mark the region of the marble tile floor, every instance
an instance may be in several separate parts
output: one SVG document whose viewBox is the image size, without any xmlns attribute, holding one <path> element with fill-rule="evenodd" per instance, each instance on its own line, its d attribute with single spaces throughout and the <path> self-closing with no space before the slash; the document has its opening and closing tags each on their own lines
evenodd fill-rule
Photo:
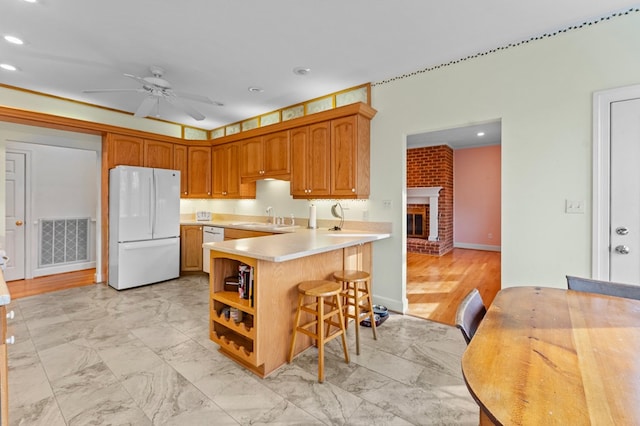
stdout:
<svg viewBox="0 0 640 426">
<path fill-rule="evenodd" d="M 175 280 L 119 292 L 103 285 L 88 286 L 14 300 L 9 307 L 15 311 L 15 319 L 9 321 L 9 334 L 15 335 L 16 343 L 9 347 L 9 417 L 12 425 L 344 425 L 470 425 L 478 423 L 478 409 L 461 379 L 460 361 L 465 345 L 459 329 L 408 316 L 393 314 L 379 329 L 377 342 L 367 327 L 361 329 L 361 356 L 355 356 L 354 324 L 349 329 L 351 364 L 344 363 L 339 338 L 329 342 L 326 353 L 326 376 L 324 384 L 317 383 L 317 351 L 312 347 L 265 379 L 260 379 L 219 353 L 217 345 L 208 339 L 208 282 L 205 276 L 188 276 Z"/>
</svg>

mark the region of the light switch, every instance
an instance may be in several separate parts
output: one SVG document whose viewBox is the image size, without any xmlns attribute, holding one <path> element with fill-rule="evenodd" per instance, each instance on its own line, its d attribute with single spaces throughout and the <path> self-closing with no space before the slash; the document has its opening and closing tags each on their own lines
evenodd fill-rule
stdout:
<svg viewBox="0 0 640 426">
<path fill-rule="evenodd" d="M 580 200 L 572 200 L 566 199 L 565 202 L 565 213 L 570 214 L 584 214 L 585 212 L 585 202 Z"/>
</svg>

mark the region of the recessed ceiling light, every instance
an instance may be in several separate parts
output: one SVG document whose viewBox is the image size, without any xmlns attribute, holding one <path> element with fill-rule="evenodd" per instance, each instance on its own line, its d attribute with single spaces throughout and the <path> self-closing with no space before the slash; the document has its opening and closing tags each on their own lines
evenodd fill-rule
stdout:
<svg viewBox="0 0 640 426">
<path fill-rule="evenodd" d="M 260 93 L 264 91 L 265 90 L 259 87 L 251 86 L 249 88 L 248 86 L 248 91 L 251 92 L 256 93 Z"/>
<path fill-rule="evenodd" d="M 20 45 L 24 44 L 23 40 L 17 37 L 9 35 L 5 35 L 4 38 L 7 42 L 14 44 Z"/>
<path fill-rule="evenodd" d="M 485 133 L 483 132 L 478 132 L 477 135 L 479 137 L 481 137 L 485 135 Z"/>
<path fill-rule="evenodd" d="M 25 2 L 32 3 L 37 3 L 37 0 L 24 0 Z"/>
<path fill-rule="evenodd" d="M 311 71 L 311 69 L 307 67 L 296 67 L 293 69 L 293 73 L 297 75 L 303 76 L 309 74 Z"/>
<path fill-rule="evenodd" d="M 14 66 L 9 64 L 3 63 L 1 63 L 0 65 L 0 69 L 1 68 L 5 70 L 12 71 L 17 71 L 17 67 Z"/>
</svg>

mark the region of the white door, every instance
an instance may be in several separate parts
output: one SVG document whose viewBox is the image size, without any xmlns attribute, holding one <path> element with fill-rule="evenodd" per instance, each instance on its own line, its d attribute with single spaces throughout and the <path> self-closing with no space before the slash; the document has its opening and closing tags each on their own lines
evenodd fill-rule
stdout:
<svg viewBox="0 0 640 426">
<path fill-rule="evenodd" d="M 610 263 L 609 277 L 611 281 L 640 284 L 640 99 L 631 99 L 611 103 L 611 140 L 610 152 L 611 158 L 610 179 L 610 251 L 609 255 Z"/>
<path fill-rule="evenodd" d="M 6 152 L 6 174 L 5 213 L 6 219 L 5 242 L 6 246 L 5 249 L 9 258 L 4 275 L 6 281 L 25 279 L 25 261 L 26 257 L 25 248 L 25 176 L 26 155 L 22 153 Z"/>
</svg>

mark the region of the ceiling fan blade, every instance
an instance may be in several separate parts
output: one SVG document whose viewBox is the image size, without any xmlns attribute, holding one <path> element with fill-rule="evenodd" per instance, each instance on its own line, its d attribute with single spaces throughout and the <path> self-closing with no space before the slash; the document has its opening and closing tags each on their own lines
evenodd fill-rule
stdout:
<svg viewBox="0 0 640 426">
<path fill-rule="evenodd" d="M 174 94 L 179 97 L 183 98 L 197 101 L 209 104 L 217 104 L 209 98 L 205 96 L 201 95 L 194 94 L 176 91 L 173 91 Z"/>
<path fill-rule="evenodd" d="M 136 111 L 134 115 L 136 117 L 144 117 L 149 116 L 153 108 L 157 103 L 159 98 L 153 96 L 149 96 L 145 98 Z"/>
<path fill-rule="evenodd" d="M 173 94 L 164 97 L 168 102 L 180 109 L 184 111 L 193 118 L 198 121 L 201 121 L 206 117 L 194 108 L 184 102 Z"/>
<path fill-rule="evenodd" d="M 134 80 L 144 85 L 148 85 L 149 83 L 141 77 L 134 75 L 125 73 L 124 76 L 125 76 Z"/>
<path fill-rule="evenodd" d="M 86 93 L 95 93 L 116 92 L 144 92 L 144 89 L 92 89 L 88 90 L 84 90 L 81 92 Z"/>
</svg>

